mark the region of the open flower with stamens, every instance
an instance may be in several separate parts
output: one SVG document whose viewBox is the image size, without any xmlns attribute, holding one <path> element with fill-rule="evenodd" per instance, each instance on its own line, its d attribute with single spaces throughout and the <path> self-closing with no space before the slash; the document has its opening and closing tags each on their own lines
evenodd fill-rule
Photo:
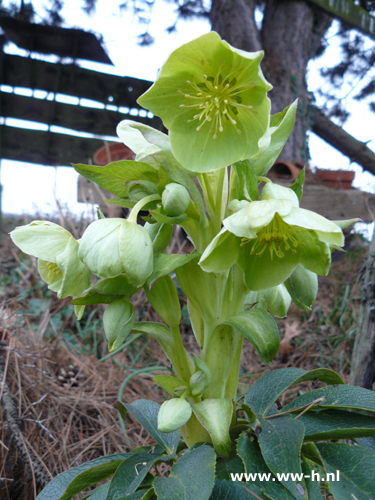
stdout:
<svg viewBox="0 0 375 500">
<path fill-rule="evenodd" d="M 49 285 L 49 289 L 57 293 L 57 296 L 61 299 L 71 296 L 75 297 L 79 295 L 90 286 L 92 273 L 84 263 L 78 258 L 79 242 L 69 232 L 60 226 L 51 222 L 45 221 L 34 221 L 29 224 L 24 226 L 18 227 L 10 233 L 13 242 L 24 252 L 38 258 L 38 268 L 41 278 Z"/>
<path fill-rule="evenodd" d="M 139 104 L 161 117 L 165 126 L 169 130 L 172 150 L 177 160 L 187 169 L 198 172 L 205 172 L 218 169 L 240 160 L 248 158 L 256 154 L 259 148 L 258 142 L 268 129 L 270 116 L 270 102 L 266 94 L 272 87 L 264 78 L 259 65 L 264 52 L 249 53 L 234 48 L 220 38 L 217 33 L 211 32 L 188 43 L 173 52 L 163 66 L 154 85 L 138 99 Z"/>
<path fill-rule="evenodd" d="M 223 221 L 224 227 L 205 250 L 199 262 L 203 270 L 209 272 L 223 272 L 236 263 L 243 269 L 246 286 L 251 290 L 257 291 L 271 288 L 284 282 L 300 264 L 305 268 L 319 275 L 327 275 L 331 260 L 331 248 L 342 247 L 344 239 L 340 226 L 313 212 L 300 208 L 296 194 L 289 188 L 267 183 L 263 190 L 261 200 L 250 202 L 243 208 Z"/>
</svg>

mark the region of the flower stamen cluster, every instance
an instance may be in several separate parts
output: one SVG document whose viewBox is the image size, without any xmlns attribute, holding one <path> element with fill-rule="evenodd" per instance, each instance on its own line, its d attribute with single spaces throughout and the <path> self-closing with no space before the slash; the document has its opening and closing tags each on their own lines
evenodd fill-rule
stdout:
<svg viewBox="0 0 375 500">
<path fill-rule="evenodd" d="M 275 254 L 279 258 L 284 258 L 285 256 L 284 252 L 285 251 L 290 251 L 294 254 L 298 253 L 294 250 L 300 245 L 304 246 L 303 242 L 299 241 L 293 236 L 293 232 L 298 233 L 298 229 L 293 231 L 293 227 L 285 223 L 280 216 L 276 213 L 274 219 L 258 233 L 258 237 L 251 249 L 250 255 L 256 255 L 261 257 L 267 248 L 268 250 L 272 261 Z M 246 238 L 242 238 L 240 246 L 242 246 L 249 242 L 254 241 Z M 284 245 L 284 251 L 282 247 Z"/>
<path fill-rule="evenodd" d="M 192 89 L 192 94 L 186 94 L 180 90 L 176 91 L 187 99 L 191 100 L 193 104 L 180 104 L 180 108 L 194 108 L 199 111 L 192 119 L 187 120 L 187 124 L 197 120 L 201 123 L 195 128 L 198 133 L 206 122 L 213 122 L 209 133 L 213 135 L 213 140 L 217 139 L 218 132 L 223 132 L 225 121 L 229 122 L 235 129 L 238 134 L 242 133 L 237 126 L 237 122 L 235 118 L 238 113 L 238 108 L 244 108 L 256 112 L 251 105 L 242 104 L 242 98 L 240 94 L 252 88 L 254 84 L 251 82 L 245 85 L 237 86 L 237 79 L 234 75 L 239 73 L 241 69 L 230 73 L 223 78 L 221 67 L 216 77 L 203 75 L 204 81 L 197 83 L 193 76 L 192 81 L 188 80 L 186 82 Z M 224 61 L 221 66 L 223 67 Z"/>
</svg>

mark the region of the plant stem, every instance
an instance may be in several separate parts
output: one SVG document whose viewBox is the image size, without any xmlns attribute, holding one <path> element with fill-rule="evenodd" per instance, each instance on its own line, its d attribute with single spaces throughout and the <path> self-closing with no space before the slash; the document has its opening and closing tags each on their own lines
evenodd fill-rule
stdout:
<svg viewBox="0 0 375 500">
<path fill-rule="evenodd" d="M 130 222 L 136 223 L 137 221 L 137 217 L 140 210 L 149 203 L 153 201 L 156 201 L 161 199 L 159 195 L 158 194 L 155 194 L 147 196 L 136 203 L 131 212 L 129 215 L 127 220 Z"/>
<path fill-rule="evenodd" d="M 188 383 L 190 379 L 192 373 L 190 367 L 190 361 L 188 357 L 187 353 L 183 345 L 180 330 L 178 325 L 174 325 L 176 326 L 171 326 L 171 330 L 173 339 L 175 360 L 175 367 L 181 379 Z"/>
</svg>

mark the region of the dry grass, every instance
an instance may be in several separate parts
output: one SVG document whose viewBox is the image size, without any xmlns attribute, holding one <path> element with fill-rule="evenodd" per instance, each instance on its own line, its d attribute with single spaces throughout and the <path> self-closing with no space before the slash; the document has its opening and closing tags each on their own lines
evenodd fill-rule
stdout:
<svg viewBox="0 0 375 500">
<path fill-rule="evenodd" d="M 37 276 L 34 259 L 27 258 L 10 245 L 8 238 L 3 237 L 0 242 L 0 360 L 6 384 L 0 380 L 0 395 L 8 390 L 14 405 L 15 419 L 21 433 L 21 445 L 11 429 L 9 416 L 0 410 L 0 479 L 0 500 L 33 500 L 43 484 L 62 471 L 103 455 L 126 451 L 131 447 L 147 444 L 150 437 L 134 422 L 127 418 L 125 436 L 119 423 L 116 407 L 119 387 L 125 378 L 144 366 L 156 366 L 155 371 L 137 375 L 129 381 L 124 390 L 123 400 L 129 402 L 139 398 L 150 398 L 160 402 L 163 398 L 162 392 L 151 380 L 158 367 L 167 365 L 167 360 L 158 345 L 151 339 L 135 338 L 126 350 L 104 361 L 99 361 L 106 353 L 106 344 L 102 339 L 101 319 L 102 309 L 95 306 L 87 307 L 88 330 L 82 330 L 77 324 L 67 301 L 59 301 L 42 286 Z M 281 336 L 284 340 L 283 349 L 272 363 L 272 368 L 291 366 L 309 369 L 324 367 L 336 369 L 347 381 L 350 367 L 350 349 L 354 339 L 359 301 L 359 290 L 356 282 L 366 251 L 357 245 L 356 249 L 335 261 L 329 278 L 321 279 L 319 295 L 311 314 L 292 308 L 288 319 L 279 321 Z M 255 351 L 249 344 L 245 344 L 241 367 L 242 382 L 251 383 L 270 367 L 260 361 Z M 145 320 L 157 321 L 157 317 L 140 294 L 134 299 L 138 314 Z M 183 339 L 191 350 L 197 349 L 187 321 L 182 324 Z M 175 238 L 173 252 L 186 251 L 183 240 Z M 63 384 L 62 372 L 73 372 L 74 381 Z"/>
</svg>

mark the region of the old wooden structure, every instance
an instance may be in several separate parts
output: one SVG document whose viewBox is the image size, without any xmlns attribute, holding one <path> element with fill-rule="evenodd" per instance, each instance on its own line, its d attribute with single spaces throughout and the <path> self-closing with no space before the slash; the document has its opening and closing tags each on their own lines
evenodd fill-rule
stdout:
<svg viewBox="0 0 375 500">
<path fill-rule="evenodd" d="M 99 41 L 93 34 L 78 30 L 71 30 L 46 26 L 32 25 L 9 19 L 0 18 L 0 25 L 5 32 L 1 42 L 1 48 L 8 38 L 27 50 L 54 54 L 61 58 L 57 63 L 46 62 L 35 58 L 12 55 L 0 50 L 0 115 L 3 119 L 0 129 L 1 158 L 54 166 L 69 165 L 73 162 L 86 162 L 104 142 L 97 136 L 115 136 L 116 124 L 126 117 L 144 122 L 151 125 L 160 123 L 139 109 L 136 99 L 149 88 L 150 82 L 133 78 L 116 76 L 81 68 L 76 59 L 85 59 L 111 64 Z M 44 130 L 35 130 L 7 125 L 8 118 L 31 121 L 44 125 Z M 82 105 L 82 99 L 94 101 L 96 108 Z M 41 93 L 36 91 L 45 91 L 45 98 L 38 98 Z M 69 54 L 71 61 L 63 60 Z"/>
<path fill-rule="evenodd" d="M 103 136 L 114 137 L 117 124 L 127 117 L 161 129 L 161 120 L 140 109 L 136 102 L 137 98 L 149 88 L 151 82 L 134 78 L 117 76 L 85 69 L 79 66 L 77 60 L 83 59 L 112 64 L 96 36 L 82 31 L 29 24 L 0 16 L 0 25 L 5 33 L 0 40 L 0 114 L 2 121 L 0 125 L 0 158 L 15 160 L 50 166 L 68 166 L 72 163 L 89 163 L 94 154 L 103 144 Z M 337 190 L 306 183 L 302 206 L 333 219 L 349 218 L 359 215 L 366 223 L 373 220 L 371 206 L 375 205 L 375 195 L 357 190 Z M 79 184 L 79 200 L 100 204 L 105 196 L 82 178 Z M 8 39 L 30 52 L 26 57 L 7 54 L 1 49 Z M 42 131 L 24 125 L 8 126 L 9 118 L 33 122 L 44 126 Z M 41 53 L 53 53 L 60 58 L 56 63 L 43 61 L 31 55 L 35 51 Z M 94 101 L 95 107 L 84 106 L 83 100 Z M 291 179 L 279 179 L 288 185 Z"/>
</svg>

